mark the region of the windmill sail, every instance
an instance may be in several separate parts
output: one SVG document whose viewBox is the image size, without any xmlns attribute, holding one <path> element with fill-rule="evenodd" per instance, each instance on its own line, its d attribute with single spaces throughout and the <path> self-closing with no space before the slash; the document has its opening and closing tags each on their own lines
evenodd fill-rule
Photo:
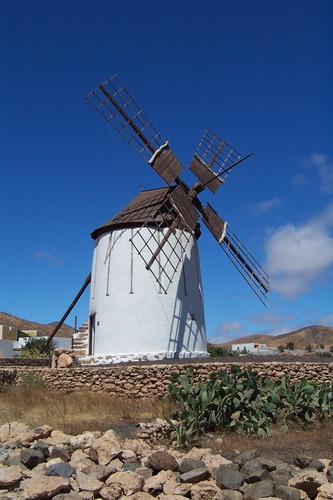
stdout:
<svg viewBox="0 0 333 500">
<path fill-rule="evenodd" d="M 154 169 L 169 185 L 173 183 L 180 173 L 184 168 L 179 161 L 168 145 L 168 142 L 164 140 L 124 86 L 116 75 L 111 78 L 90 92 L 85 98 L 117 131 L 137 152 L 145 161 L 151 165 Z"/>
<path fill-rule="evenodd" d="M 150 271 L 163 292 L 166 293 L 169 285 L 183 260 L 184 253 L 189 242 L 195 233 L 197 227 L 198 213 L 190 201 L 182 186 L 179 185 L 174 188 L 170 188 L 169 192 L 160 205 L 155 208 L 151 215 L 134 233 L 131 242 L 138 253 L 146 265 L 146 269 Z"/>
<path fill-rule="evenodd" d="M 208 203 L 203 210 L 202 220 L 218 242 L 228 257 L 260 300 L 266 305 L 269 289 L 269 276 L 260 265 L 250 252 L 230 229 L 226 222 L 225 223 Z"/>
<path fill-rule="evenodd" d="M 215 193 L 218 188 L 224 183 L 230 171 L 241 159 L 242 155 L 226 142 L 208 129 L 206 129 L 200 141 L 189 168 L 200 180 L 203 186 L 208 188 Z"/>
</svg>

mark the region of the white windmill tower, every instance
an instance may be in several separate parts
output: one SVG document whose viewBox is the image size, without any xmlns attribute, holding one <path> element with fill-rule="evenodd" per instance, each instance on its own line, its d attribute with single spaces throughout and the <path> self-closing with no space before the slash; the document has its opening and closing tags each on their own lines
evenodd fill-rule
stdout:
<svg viewBox="0 0 333 500">
<path fill-rule="evenodd" d="M 263 303 L 269 291 L 268 276 L 250 253 L 209 204 L 203 207 L 197 195 L 207 187 L 214 193 L 224 182 L 230 170 L 249 156 L 243 157 L 224 141 L 208 130 L 204 133 L 189 168 L 199 179 L 191 189 L 179 176 L 183 168 L 180 162 L 117 77 L 113 76 L 85 97 L 160 176 L 167 183 L 167 187 L 142 192 L 114 217 L 92 232 L 95 243 L 91 280 L 90 309 L 89 355 L 99 362 L 138 359 L 154 359 L 170 357 L 194 357 L 207 355 L 203 297 L 197 241 L 200 235 L 198 220 L 199 216 L 230 259 Z"/>
</svg>

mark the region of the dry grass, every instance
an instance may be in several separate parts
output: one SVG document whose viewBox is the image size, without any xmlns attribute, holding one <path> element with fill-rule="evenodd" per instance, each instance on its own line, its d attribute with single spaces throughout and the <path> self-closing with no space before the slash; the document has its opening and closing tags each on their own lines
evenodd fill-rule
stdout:
<svg viewBox="0 0 333 500">
<path fill-rule="evenodd" d="M 296 454 L 300 454 L 309 456 L 313 458 L 327 458 L 332 459 L 333 453 L 333 421 L 331 420 L 310 428 L 306 428 L 299 425 L 290 426 L 289 432 L 282 432 L 278 426 L 272 429 L 272 436 L 269 438 L 261 438 L 257 436 L 244 436 L 234 433 L 229 432 L 221 433 L 212 437 L 206 437 L 201 443 L 202 446 L 211 448 L 216 452 L 222 452 L 223 455 L 229 454 L 231 456 L 250 449 L 256 448 L 261 456 L 275 457 L 287 461 L 292 461 Z"/>
<path fill-rule="evenodd" d="M 99 430 L 103 432 L 111 428 L 121 431 L 122 435 L 130 434 L 135 428 L 134 424 L 143 421 L 165 416 L 171 416 L 175 410 L 174 404 L 169 399 L 152 399 L 148 400 L 130 399 L 111 397 L 105 394 L 90 392 L 78 392 L 67 394 L 48 390 L 41 386 L 37 380 L 28 380 L 23 385 L 7 387 L 0 392 L 0 425 L 9 422 L 16 421 L 23 422 L 34 427 L 47 424 L 66 433 L 77 435 L 87 430 Z M 212 448 L 214 452 L 221 452 L 223 456 L 233 455 L 242 451 L 257 448 L 261 455 L 275 456 L 284 460 L 290 460 L 297 454 L 304 454 L 319 458 L 333 458 L 333 420 L 324 424 L 309 430 L 296 425 L 287 433 L 283 433 L 276 427 L 271 438 L 261 438 L 254 436 L 242 436 L 229 432 L 225 432 L 206 437 L 200 441 L 200 446 Z"/>
<path fill-rule="evenodd" d="M 157 399 L 146 401 L 139 399 L 127 399 L 119 397 L 111 397 L 105 394 L 90 392 L 78 392 L 67 394 L 47 390 L 39 385 L 25 384 L 24 385 L 8 387 L 0 393 L 0 425 L 13 421 L 23 422 L 34 427 L 46 424 L 70 434 L 79 434 L 87 430 L 99 430 L 104 431 L 111 428 L 117 423 L 126 421 L 131 422 L 137 422 L 164 416 L 171 416 L 172 406 L 167 400 Z"/>
</svg>

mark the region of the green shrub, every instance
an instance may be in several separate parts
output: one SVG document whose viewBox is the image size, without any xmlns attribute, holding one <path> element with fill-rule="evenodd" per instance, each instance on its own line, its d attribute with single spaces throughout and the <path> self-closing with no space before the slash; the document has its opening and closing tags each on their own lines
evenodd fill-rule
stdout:
<svg viewBox="0 0 333 500">
<path fill-rule="evenodd" d="M 226 349 L 214 344 L 208 343 L 207 346 L 207 351 L 210 355 L 212 357 L 230 357 L 235 356 L 238 354 L 234 351 L 229 350 L 231 349 Z"/>
<path fill-rule="evenodd" d="M 50 357 L 55 347 L 55 345 L 52 340 L 48 346 L 47 343 L 47 339 L 40 337 L 30 337 L 20 351 L 20 357 L 33 358 L 46 358 Z"/>
<path fill-rule="evenodd" d="M 179 408 L 175 415 L 177 422 L 167 419 L 174 431 L 178 446 L 190 444 L 194 437 L 209 431 L 228 428 L 242 434 L 256 434 L 263 437 L 270 436 L 270 424 L 277 422 L 281 423 L 283 430 L 287 430 L 289 422 L 312 423 L 316 420 L 324 420 L 333 414 L 333 385 L 309 383 L 304 377 L 300 382 L 290 383 L 288 376 L 282 376 L 280 380 L 275 381 L 267 377 L 261 379 L 250 369 L 241 370 L 238 366 L 231 366 L 231 373 L 221 370 L 213 374 L 207 382 L 200 380 L 193 382 L 194 371 L 190 368 L 183 377 L 176 373 L 172 374 L 169 393 L 176 402 Z"/>
<path fill-rule="evenodd" d="M 20 330 L 18 330 L 18 338 L 26 338 L 30 336 L 26 333 Z"/>
<path fill-rule="evenodd" d="M 326 352 L 317 352 L 315 353 L 317 357 L 327 358 L 328 357 L 333 357 L 333 353 L 328 351 L 324 351 Z"/>
<path fill-rule="evenodd" d="M 26 389 L 40 389 L 44 387 L 44 383 L 43 381 L 36 373 L 32 372 L 28 372 L 28 373 L 23 374 L 21 378 L 22 386 Z"/>
</svg>

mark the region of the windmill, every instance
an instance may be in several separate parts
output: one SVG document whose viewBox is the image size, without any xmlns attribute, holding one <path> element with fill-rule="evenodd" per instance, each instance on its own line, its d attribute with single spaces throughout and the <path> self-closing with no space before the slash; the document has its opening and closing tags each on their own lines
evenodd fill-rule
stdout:
<svg viewBox="0 0 333 500">
<path fill-rule="evenodd" d="M 261 301 L 265 303 L 269 289 L 269 279 L 266 273 L 225 222 L 208 203 L 204 206 L 197 196 L 206 188 L 215 193 L 225 182 L 228 175 L 233 168 L 251 155 L 243 156 L 227 143 L 209 130 L 205 130 L 189 167 L 198 180 L 191 188 L 179 177 L 184 167 L 116 75 L 88 93 L 85 98 L 162 178 L 167 186 L 143 191 L 115 216 L 93 231 L 91 235 L 95 242 L 91 277 L 90 308 L 89 354 L 100 361 L 180 357 L 206 356 L 207 352 L 202 285 L 197 241 L 200 235 L 199 218 Z"/>
</svg>

